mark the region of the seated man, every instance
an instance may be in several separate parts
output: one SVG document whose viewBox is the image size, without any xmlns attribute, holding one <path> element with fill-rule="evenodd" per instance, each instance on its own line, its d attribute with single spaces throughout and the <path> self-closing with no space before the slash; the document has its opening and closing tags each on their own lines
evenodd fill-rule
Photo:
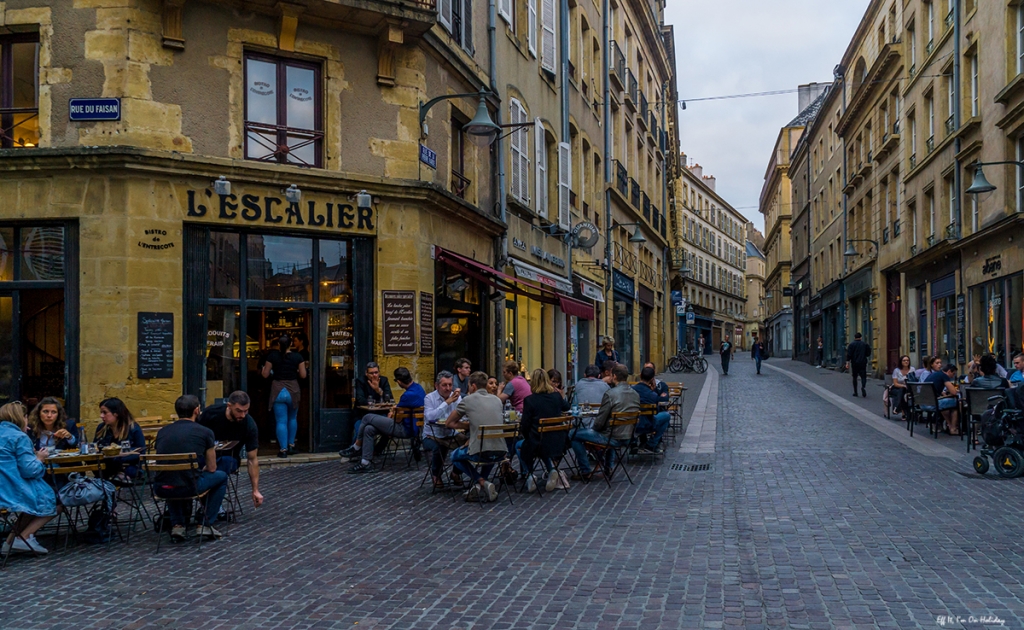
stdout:
<svg viewBox="0 0 1024 630">
<path fill-rule="evenodd" d="M 155 438 L 156 454 L 183 454 L 194 453 L 201 469 L 198 479 L 188 472 L 160 472 L 154 480 L 155 495 L 168 500 L 167 509 L 172 528 L 171 539 L 179 542 L 186 537 L 186 525 L 191 515 L 191 500 L 172 500 L 176 497 L 189 497 L 207 491 L 202 525 L 197 527 L 196 535 L 214 539 L 223 536 L 213 526 L 227 490 L 227 473 L 218 469 L 215 448 L 216 441 L 213 431 L 196 423 L 200 415 L 200 404 L 198 398 L 192 395 L 183 395 L 175 401 L 175 411 L 179 419 L 173 423 L 160 429 Z"/>
<path fill-rule="evenodd" d="M 973 379 L 970 384 L 971 387 L 990 389 L 1008 388 L 1010 385 L 1005 378 L 999 377 L 997 369 L 998 364 L 994 356 L 987 354 L 982 356 L 978 362 L 978 369 L 981 375 Z"/>
<path fill-rule="evenodd" d="M 599 378 L 601 374 L 600 370 L 595 364 L 587 365 L 584 371 L 584 378 L 577 382 L 574 389 L 575 395 L 575 403 L 581 405 L 592 405 L 596 406 L 600 404 L 604 394 L 609 388 L 608 384 Z"/>
<path fill-rule="evenodd" d="M 363 378 L 356 379 L 354 383 L 355 397 L 355 415 L 356 421 L 353 434 L 359 435 L 363 416 L 366 411 L 359 409 L 368 405 L 394 400 L 388 378 L 381 375 L 379 365 L 375 362 L 371 361 L 366 364 Z"/>
<path fill-rule="evenodd" d="M 572 439 L 572 447 L 579 469 L 579 474 L 573 476 L 578 480 L 587 480 L 593 475 L 585 446 L 588 443 L 607 445 L 611 440 L 624 441 L 630 439 L 629 427 L 616 427 L 611 431 L 608 426 L 612 413 L 639 412 L 640 406 L 639 395 L 626 383 L 629 375 L 625 365 L 616 364 L 613 369 L 613 376 L 616 380 L 616 386 L 608 390 L 603 396 L 600 409 L 592 428 L 580 427 L 574 433 Z M 605 467 L 609 466 L 613 462 L 605 461 Z"/>
<path fill-rule="evenodd" d="M 958 391 L 955 379 L 958 368 L 953 364 L 947 364 L 940 370 L 935 370 L 925 379 L 925 383 L 931 383 L 938 397 L 938 410 L 946 421 L 947 432 L 954 436 L 959 435 L 957 403 L 957 395 Z M 921 407 L 929 412 L 936 409 L 925 406 Z M 940 360 L 937 356 L 932 362 L 939 362 Z"/>
<path fill-rule="evenodd" d="M 418 409 L 424 407 L 425 391 L 419 384 L 413 381 L 411 374 L 407 368 L 399 367 L 394 372 L 395 381 L 405 390 L 396 406 L 390 410 L 387 416 L 370 413 L 363 417 L 359 433 L 353 445 L 339 453 L 344 457 L 352 457 L 361 451 L 361 460 L 347 472 L 355 474 L 371 472 L 376 435 L 387 435 L 398 438 L 410 438 L 416 435 L 417 428 L 413 419 L 404 414 L 398 414 L 398 409 Z M 397 414 L 401 419 L 395 420 Z"/>
<path fill-rule="evenodd" d="M 652 453 L 659 453 L 664 451 L 660 447 L 661 440 L 670 423 L 671 417 L 667 411 L 657 411 L 653 416 L 641 414 L 635 429 L 635 433 L 646 438 L 646 443 L 640 447 L 641 452 Z M 641 405 L 654 405 L 656 409 L 659 403 L 668 402 L 668 392 L 666 386 L 663 397 L 659 394 L 655 380 L 655 372 L 653 367 L 644 367 L 640 375 L 640 382 L 633 386 L 633 390 L 637 392 Z"/>
<path fill-rule="evenodd" d="M 435 390 L 426 396 L 424 402 L 424 424 L 422 438 L 423 449 L 430 454 L 430 468 L 435 487 L 443 487 L 444 483 L 442 478 L 443 464 L 450 450 L 459 446 L 458 441 L 462 435 L 446 426 L 447 419 L 455 410 L 461 399 L 460 390 L 454 388 L 453 373 L 443 370 L 437 374 L 435 381 Z M 458 473 L 453 473 L 452 478 L 454 484 L 458 478 Z M 468 374 L 465 387 L 468 393 Z M 465 443 L 464 438 L 460 443 Z M 457 485 L 461 485 L 460 479 Z"/>
<path fill-rule="evenodd" d="M 667 404 L 670 400 L 670 394 L 668 385 L 659 379 L 655 378 L 654 380 L 655 390 L 659 397 L 659 403 L 663 403 Z M 651 362 L 646 362 L 643 367 L 646 368 L 650 368 L 655 374 L 657 373 L 655 365 Z M 681 389 L 686 389 L 685 387 L 681 387 Z"/>
<path fill-rule="evenodd" d="M 1012 359 L 1014 370 L 1007 378 L 1011 385 L 1017 385 L 1024 382 L 1024 353 L 1017 353 Z"/>
<path fill-rule="evenodd" d="M 227 402 L 207 407 L 199 417 L 199 424 L 212 430 L 216 440 L 225 442 L 236 441 L 237 443 L 228 455 L 220 456 L 217 460 L 217 469 L 230 475 L 240 467 L 241 450 L 244 445 L 247 462 L 247 470 L 252 489 L 252 500 L 255 508 L 261 506 L 264 498 L 259 489 L 259 467 L 258 452 L 259 444 L 258 429 L 254 419 L 248 413 L 251 400 L 245 391 L 235 391 L 228 396 Z"/>
<path fill-rule="evenodd" d="M 601 368 L 601 380 L 607 384 L 611 388 L 616 386 L 617 382 L 613 373 L 614 367 L 619 364 L 613 361 L 609 360 L 604 362 Z"/>
<path fill-rule="evenodd" d="M 466 501 L 478 500 L 482 495 L 489 501 L 494 501 L 498 495 L 497 489 L 488 479 L 493 465 L 485 462 L 499 462 L 506 456 L 508 448 L 504 440 L 498 438 L 488 439 L 481 444 L 479 426 L 503 425 L 503 403 L 500 398 L 486 391 L 488 377 L 486 373 L 478 371 L 469 375 L 469 395 L 462 399 L 446 421 L 447 428 L 468 431 L 469 442 L 452 453 L 451 458 L 454 467 L 470 477 L 473 483 L 466 495 Z M 470 460 L 480 461 L 482 465 L 479 471 Z"/>
</svg>

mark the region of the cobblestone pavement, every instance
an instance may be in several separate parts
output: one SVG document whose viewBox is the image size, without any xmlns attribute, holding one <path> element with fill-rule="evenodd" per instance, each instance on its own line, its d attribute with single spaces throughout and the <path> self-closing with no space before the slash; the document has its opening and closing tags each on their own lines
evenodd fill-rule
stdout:
<svg viewBox="0 0 1024 630">
<path fill-rule="evenodd" d="M 15 558 L 0 576 L 0 627 L 7 628 L 506 628 L 852 628 L 971 627 L 969 616 L 990 615 L 1018 628 L 1024 618 L 1020 537 L 1024 488 L 1020 481 L 981 480 L 959 461 L 922 456 L 845 414 L 779 373 L 755 376 L 752 364 L 738 357 L 728 376 L 720 376 L 716 452 L 682 456 L 672 447 L 664 463 L 633 465 L 635 483 L 574 485 L 568 494 L 522 495 L 480 507 L 418 489 L 421 472 L 397 470 L 352 477 L 336 462 L 286 467 L 267 472 L 261 480 L 267 503 L 227 529 L 225 539 L 196 549 L 190 545 L 167 546 L 157 555 L 152 533 L 104 548 L 81 547 L 43 559 Z M 701 388 L 686 377 L 690 407 Z M 682 465 L 708 463 L 707 471 L 681 471 Z"/>
</svg>

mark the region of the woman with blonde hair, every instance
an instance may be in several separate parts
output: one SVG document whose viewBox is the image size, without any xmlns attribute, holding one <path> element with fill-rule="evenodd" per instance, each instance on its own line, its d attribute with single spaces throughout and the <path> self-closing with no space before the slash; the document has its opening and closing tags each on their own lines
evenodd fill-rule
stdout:
<svg viewBox="0 0 1024 630">
<path fill-rule="evenodd" d="M 545 444 L 543 437 L 539 431 L 539 420 L 563 416 L 569 409 L 568 403 L 552 385 L 547 373 L 542 369 L 535 369 L 531 375 L 530 385 L 532 393 L 524 399 L 519 432 L 524 437 L 516 443 L 516 450 L 520 458 L 528 492 L 536 491 L 537 481 L 532 474 L 535 457 L 543 457 L 546 471 L 546 490 L 550 492 L 555 489 L 559 477 L 553 465 L 552 455 L 561 455 L 553 445 Z"/>
<path fill-rule="evenodd" d="M 17 522 L 0 549 L 0 555 L 6 555 L 13 551 L 45 554 L 49 551 L 35 540 L 35 533 L 56 514 L 56 498 L 53 490 L 44 480 L 46 469 L 44 464 L 49 453 L 45 448 L 34 453 L 31 441 L 26 432 L 25 406 L 19 402 L 11 402 L 0 407 L 0 507 L 20 514 Z"/>
</svg>

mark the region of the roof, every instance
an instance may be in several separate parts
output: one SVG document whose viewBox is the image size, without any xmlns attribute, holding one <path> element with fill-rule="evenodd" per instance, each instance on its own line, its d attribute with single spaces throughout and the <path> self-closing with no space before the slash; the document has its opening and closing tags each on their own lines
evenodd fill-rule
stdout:
<svg viewBox="0 0 1024 630">
<path fill-rule="evenodd" d="M 765 255 L 759 250 L 755 244 L 748 240 L 746 243 L 746 255 L 749 257 L 757 257 L 765 260 Z"/>
<path fill-rule="evenodd" d="M 794 119 L 785 127 L 805 127 L 813 121 L 817 116 L 828 93 L 831 91 L 829 86 L 806 108 Z"/>
</svg>

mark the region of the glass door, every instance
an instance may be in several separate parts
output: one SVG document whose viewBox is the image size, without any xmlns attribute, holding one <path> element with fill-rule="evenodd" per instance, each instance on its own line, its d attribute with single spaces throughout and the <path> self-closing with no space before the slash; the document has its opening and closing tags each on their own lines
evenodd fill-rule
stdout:
<svg viewBox="0 0 1024 630">
<path fill-rule="evenodd" d="M 352 411 L 354 393 L 353 384 L 355 373 L 354 340 L 354 318 L 351 310 L 320 310 L 316 341 L 319 345 L 319 351 L 314 356 L 323 356 L 323 363 L 318 375 L 320 408 L 320 441 L 328 443 L 350 443 L 354 426 Z"/>
<path fill-rule="evenodd" d="M 247 390 L 252 402 L 249 412 L 258 425 L 261 446 L 273 451 L 281 450 L 276 441 L 276 423 L 270 399 L 274 377 L 264 378 L 261 373 L 268 353 L 277 347 L 277 340 L 285 334 L 292 338 L 292 350 L 298 350 L 295 338 L 304 335 L 308 339 L 310 332 L 311 313 L 309 309 L 291 308 L 249 308 L 246 312 L 246 354 Z M 311 448 L 309 378 L 299 379 L 301 398 L 298 411 L 298 431 L 295 443 L 305 451 Z"/>
<path fill-rule="evenodd" d="M 16 369 L 14 340 L 14 323 L 13 319 L 14 307 L 14 298 L 10 295 L 0 295 L 0 405 L 11 401 L 18 391 Z"/>
</svg>

